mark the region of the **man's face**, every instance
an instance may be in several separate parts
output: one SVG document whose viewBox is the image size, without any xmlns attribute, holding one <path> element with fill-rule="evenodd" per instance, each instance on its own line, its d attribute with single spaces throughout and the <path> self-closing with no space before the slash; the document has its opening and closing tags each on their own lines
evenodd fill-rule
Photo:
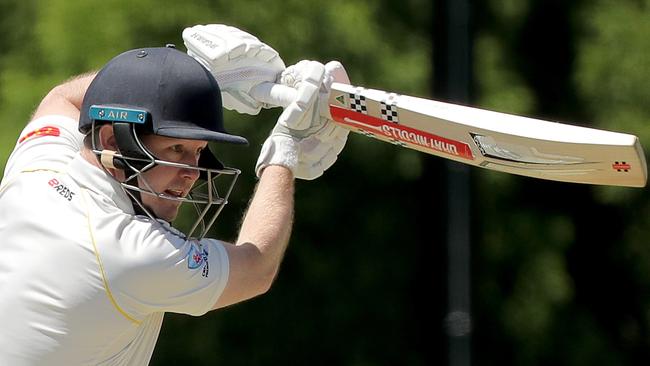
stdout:
<svg viewBox="0 0 650 366">
<path fill-rule="evenodd" d="M 156 135 L 144 135 L 141 140 L 157 159 L 196 166 L 201 152 L 207 145 L 206 141 L 170 138 Z M 158 165 L 142 174 L 154 192 L 177 197 L 186 197 L 199 175 L 199 170 Z M 181 202 L 157 197 L 147 194 L 141 194 L 142 204 L 147 208 L 157 217 L 169 222 L 173 221 L 178 212 Z M 142 183 L 142 178 L 138 178 L 140 187 L 147 187 Z"/>
</svg>

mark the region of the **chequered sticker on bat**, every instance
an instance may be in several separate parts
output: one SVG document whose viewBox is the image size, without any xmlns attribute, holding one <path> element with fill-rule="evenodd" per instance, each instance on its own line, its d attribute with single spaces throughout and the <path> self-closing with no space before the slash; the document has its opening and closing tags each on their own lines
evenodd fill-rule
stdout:
<svg viewBox="0 0 650 366">
<path fill-rule="evenodd" d="M 399 123 L 398 113 L 397 110 L 397 106 L 391 101 L 387 101 L 389 102 L 382 101 L 381 104 L 381 118 L 387 121 L 395 123 Z"/>
<path fill-rule="evenodd" d="M 349 96 L 350 102 L 350 106 L 353 111 L 358 112 L 365 114 L 367 114 L 367 109 L 366 100 L 365 96 L 358 94 L 354 93 L 350 93 Z"/>
</svg>

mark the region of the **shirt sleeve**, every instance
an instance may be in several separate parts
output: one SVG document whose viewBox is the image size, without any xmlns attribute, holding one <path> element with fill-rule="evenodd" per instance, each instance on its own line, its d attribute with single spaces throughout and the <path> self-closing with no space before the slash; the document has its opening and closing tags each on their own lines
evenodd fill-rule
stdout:
<svg viewBox="0 0 650 366">
<path fill-rule="evenodd" d="M 83 136 L 78 130 L 78 122 L 68 117 L 55 115 L 50 115 L 39 118 L 28 123 L 21 133 L 5 167 L 4 177 L 8 177 L 26 170 L 47 169 L 62 171 L 80 150 L 83 145 Z"/>
<path fill-rule="evenodd" d="M 126 311 L 140 317 L 156 312 L 172 312 L 198 316 L 211 310 L 227 284 L 229 272 L 229 262 L 224 243 L 213 239 L 187 240 L 161 225 L 151 225 L 149 220 L 135 221 L 131 230 L 127 229 L 120 244 L 120 252 L 106 268 L 110 286 L 118 304 Z M 150 229 L 136 228 L 149 225 Z M 122 263 L 115 262 L 121 258 Z"/>
</svg>

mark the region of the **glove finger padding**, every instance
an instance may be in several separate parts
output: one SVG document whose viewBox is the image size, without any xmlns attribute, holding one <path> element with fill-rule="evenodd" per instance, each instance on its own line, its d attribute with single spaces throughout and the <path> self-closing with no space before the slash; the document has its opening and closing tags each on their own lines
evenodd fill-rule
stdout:
<svg viewBox="0 0 650 366">
<path fill-rule="evenodd" d="M 249 43 L 260 42 L 250 34 L 240 31 L 234 27 L 218 24 L 210 25 L 199 25 L 185 29 L 182 34 L 186 48 L 196 56 L 201 57 L 202 61 L 206 61 L 206 67 L 211 70 L 213 66 L 217 67 L 226 65 L 229 58 L 235 58 L 245 53 Z M 239 37 L 234 37 L 237 33 Z"/>
<path fill-rule="evenodd" d="M 261 83 L 277 81 L 278 76 L 285 68 L 285 64 L 274 49 L 265 44 L 252 35 L 234 27 L 218 24 L 198 25 L 184 29 L 182 36 L 187 49 L 187 53 L 198 61 L 212 73 L 220 86 L 224 108 L 242 113 L 256 115 L 264 105 L 253 98 L 250 93 L 253 88 Z"/>
<path fill-rule="evenodd" d="M 304 130 L 318 126 L 321 122 L 319 117 L 318 102 L 319 94 L 325 72 L 325 68 L 323 64 L 313 61 L 303 60 L 288 68 L 281 74 L 280 83 L 296 89 L 296 99 L 286 107 L 278 119 L 278 123 L 282 124 L 291 129 L 300 130 Z"/>
<path fill-rule="evenodd" d="M 265 143 L 257 163 L 256 172 L 259 178 L 262 170 L 265 166 L 276 164 L 285 166 L 291 169 L 296 178 L 310 180 L 318 178 L 329 168 L 334 164 L 346 143 L 349 130 L 339 127 L 332 121 L 325 117 L 324 108 L 328 108 L 327 101 L 332 82 L 350 82 L 344 68 L 339 62 L 334 61 L 325 65 L 312 61 L 302 61 L 297 64 L 289 67 L 282 73 L 281 81 L 284 85 L 296 88 L 298 96 L 283 112 L 270 136 Z M 287 138 L 291 139 L 296 145 L 288 144 Z M 296 150 L 282 150 L 292 148 Z"/>
</svg>

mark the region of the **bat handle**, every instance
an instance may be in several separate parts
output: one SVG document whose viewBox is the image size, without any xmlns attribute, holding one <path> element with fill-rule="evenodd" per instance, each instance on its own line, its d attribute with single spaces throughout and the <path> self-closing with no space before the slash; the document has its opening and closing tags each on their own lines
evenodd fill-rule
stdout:
<svg viewBox="0 0 650 366">
<path fill-rule="evenodd" d="M 293 88 L 284 85 L 266 82 L 256 86 L 251 89 L 250 94 L 257 101 L 268 104 L 272 106 L 286 107 L 295 100 L 297 91 Z"/>
</svg>

